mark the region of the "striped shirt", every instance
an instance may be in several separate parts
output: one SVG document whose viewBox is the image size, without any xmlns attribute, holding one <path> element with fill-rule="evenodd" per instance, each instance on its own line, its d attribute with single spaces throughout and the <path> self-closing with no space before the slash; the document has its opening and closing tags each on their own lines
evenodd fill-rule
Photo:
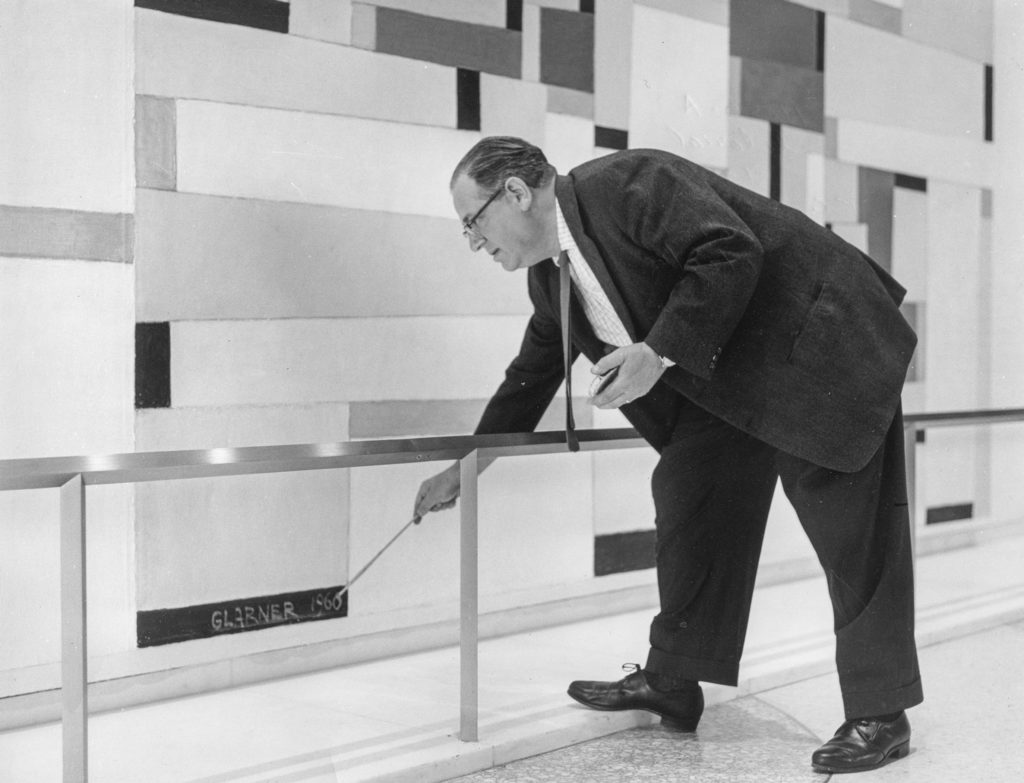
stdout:
<svg viewBox="0 0 1024 783">
<path fill-rule="evenodd" d="M 630 345 L 632 341 L 625 327 L 573 238 L 567 225 L 561 209 L 556 200 L 556 216 L 558 237 L 560 248 L 568 253 L 572 280 L 580 293 L 584 311 L 597 337 L 609 344 L 618 347 Z"/>
</svg>

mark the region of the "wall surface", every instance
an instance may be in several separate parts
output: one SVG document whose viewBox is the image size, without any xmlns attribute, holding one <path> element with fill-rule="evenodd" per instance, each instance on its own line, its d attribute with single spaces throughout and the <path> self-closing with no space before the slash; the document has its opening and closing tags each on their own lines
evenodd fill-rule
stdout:
<svg viewBox="0 0 1024 783">
<path fill-rule="evenodd" d="M 0 13 L 0 192 L 0 348 L 9 359 L 0 391 L 0 458 L 333 441 L 468 433 L 517 348 L 529 310 L 523 277 L 507 275 L 467 248 L 446 192 L 452 165 L 483 134 L 520 135 L 542 146 L 560 171 L 618 148 L 650 146 L 671 150 L 801 210 L 871 254 L 909 288 L 905 312 L 922 338 L 903 398 L 907 412 L 1021 405 L 1021 134 L 1021 9 L 1016 0 L 798 0 L 290 0 L 221 1 L 91 0 L 72 4 L 13 0 Z M 346 623 L 419 614 L 456 598 L 456 511 L 434 515 L 403 538 L 323 621 L 275 629 L 287 603 L 333 595 L 408 519 L 416 486 L 435 466 L 418 465 L 213 481 L 193 480 L 90 492 L 93 651 L 105 676 L 154 671 L 346 633 Z M 506 460 L 481 477 L 481 588 L 486 597 L 581 583 L 652 566 L 653 512 L 648 489 L 654 454 L 628 452 Z M 51 492 L 0 493 L 0 617 L 6 630 L 0 650 L 0 695 L 54 686 L 57 654 L 56 500 Z M 1024 500 L 1006 488 L 1021 466 L 1020 433 L 932 432 L 918 449 L 930 519 L 1021 514 Z M 770 521 L 763 562 L 781 567 L 810 553 L 791 508 L 781 500 Z M 592 411 L 581 397 L 575 406 L 581 426 L 624 426 L 619 415 Z M 539 429 L 558 429 L 565 407 L 556 401 Z M 576 388 L 585 389 L 589 369 L 579 362 Z M 223 623 L 237 611 L 248 634 Z"/>
</svg>

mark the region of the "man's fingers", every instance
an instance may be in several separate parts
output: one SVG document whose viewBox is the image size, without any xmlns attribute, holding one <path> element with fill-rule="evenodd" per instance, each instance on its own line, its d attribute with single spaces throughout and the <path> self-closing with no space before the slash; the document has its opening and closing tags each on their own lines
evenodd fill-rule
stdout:
<svg viewBox="0 0 1024 783">
<path fill-rule="evenodd" d="M 591 372 L 596 375 L 603 375 L 614 368 L 620 366 L 624 360 L 622 356 L 624 348 L 617 348 L 604 356 L 592 366 Z"/>
</svg>

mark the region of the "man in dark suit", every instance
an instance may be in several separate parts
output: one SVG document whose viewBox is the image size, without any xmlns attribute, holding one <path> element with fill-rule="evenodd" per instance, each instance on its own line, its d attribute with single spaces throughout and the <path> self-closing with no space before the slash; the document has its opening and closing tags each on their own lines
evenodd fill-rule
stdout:
<svg viewBox="0 0 1024 783">
<path fill-rule="evenodd" d="M 619 151 L 558 176 L 538 148 L 518 138 L 489 137 L 476 144 L 457 166 L 450 183 L 453 202 L 473 250 L 484 249 L 507 270 L 526 269 L 533 311 L 518 354 L 481 418 L 477 433 L 533 431 L 579 352 L 592 361 L 594 374 L 614 378 L 590 400 L 600 409 L 618 408 L 660 455 L 652 480 L 657 530 L 656 561 L 661 607 L 652 624 L 646 665 L 617 682 L 573 681 L 568 695 L 597 710 L 647 709 L 684 730 L 694 730 L 704 708 L 700 680 L 735 686 L 766 520 L 776 481 L 780 480 L 826 572 L 835 621 L 836 657 L 846 721 L 811 758 L 819 772 L 872 769 L 908 753 L 910 729 L 904 710 L 923 700 L 915 645 L 911 542 L 906 495 L 900 393 L 917 338 L 898 312 L 905 290 L 866 255 L 801 214 L 670 153 L 652 150 Z M 457 465 L 423 482 L 414 507 L 417 515 L 453 505 L 459 492 Z M 563 353 L 563 322 L 571 326 L 568 361 Z"/>
</svg>

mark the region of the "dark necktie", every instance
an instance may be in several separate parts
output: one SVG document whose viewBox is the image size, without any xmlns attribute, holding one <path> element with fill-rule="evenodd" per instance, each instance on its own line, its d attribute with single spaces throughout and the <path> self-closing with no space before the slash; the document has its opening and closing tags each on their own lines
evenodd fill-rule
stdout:
<svg viewBox="0 0 1024 783">
<path fill-rule="evenodd" d="M 559 257 L 560 277 L 560 295 L 562 340 L 565 374 L 566 408 L 566 438 L 568 449 L 572 451 L 579 451 L 579 444 L 575 431 L 575 426 L 572 406 L 571 375 L 572 364 L 571 355 L 570 324 L 571 312 L 570 303 L 571 283 L 568 252 L 562 251 Z"/>
</svg>

